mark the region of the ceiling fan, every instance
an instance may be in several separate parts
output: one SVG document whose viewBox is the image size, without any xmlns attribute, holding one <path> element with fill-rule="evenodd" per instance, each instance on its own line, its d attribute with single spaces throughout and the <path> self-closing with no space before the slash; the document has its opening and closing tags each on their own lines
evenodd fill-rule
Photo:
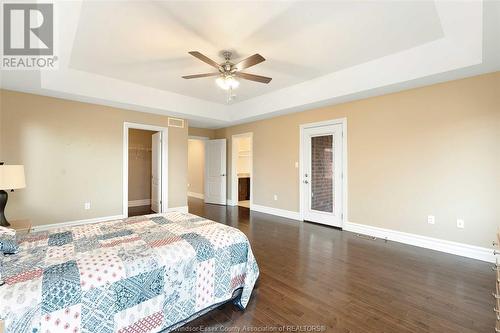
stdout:
<svg viewBox="0 0 500 333">
<path fill-rule="evenodd" d="M 217 69 L 218 72 L 191 75 L 183 76 L 184 79 L 190 79 L 207 77 L 218 76 L 216 80 L 217 85 L 222 89 L 228 91 L 228 102 L 231 101 L 234 96 L 232 90 L 238 87 L 239 83 L 236 79 L 236 77 L 252 81 L 269 84 L 268 83 L 273 79 L 268 77 L 253 74 L 243 73 L 242 70 L 258 64 L 266 60 L 259 54 L 255 54 L 235 64 L 231 62 L 232 53 L 228 51 L 224 51 L 223 54 L 225 61 L 219 64 L 201 53 L 197 51 L 190 51 L 189 54 Z"/>
</svg>

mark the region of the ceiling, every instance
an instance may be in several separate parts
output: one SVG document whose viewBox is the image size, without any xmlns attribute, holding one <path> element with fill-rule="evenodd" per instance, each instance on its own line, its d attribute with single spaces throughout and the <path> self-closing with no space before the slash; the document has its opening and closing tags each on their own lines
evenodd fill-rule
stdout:
<svg viewBox="0 0 500 333">
<path fill-rule="evenodd" d="M 500 2 L 383 1 L 363 2 L 341 1 L 217 2 L 171 1 L 56 1 L 56 53 L 60 59 L 58 71 L 2 71 L 0 84 L 5 88 L 109 105 L 141 111 L 182 116 L 198 126 L 215 128 L 324 105 L 337 103 L 472 75 L 500 70 Z M 225 92 L 216 87 L 214 78 L 183 80 L 182 75 L 211 72 L 212 68 L 186 53 L 195 49 L 222 63 L 221 50 L 232 50 L 236 61 L 256 53 L 263 55 L 266 61 L 244 71 L 274 78 L 268 85 L 242 80 L 234 101 L 227 105 Z"/>
<path fill-rule="evenodd" d="M 235 51 L 235 61 L 260 52 L 268 61 L 245 71 L 272 77 L 273 81 L 268 85 L 241 80 L 241 88 L 236 91 L 237 98 L 234 103 L 277 90 L 390 54 L 441 38 L 443 34 L 436 9 L 433 2 L 367 3 L 320 2 L 312 6 L 303 2 L 278 2 L 265 4 L 258 2 L 205 2 L 199 3 L 159 2 L 85 2 L 82 7 L 79 23 L 71 55 L 70 67 L 79 70 L 219 103 L 226 103 L 225 93 L 214 84 L 215 78 L 183 80 L 181 75 L 214 72 L 211 67 L 189 55 L 187 51 L 198 50 L 220 63 L 224 60 L 220 53 L 227 49 Z M 221 19 L 220 13 L 231 13 Z"/>
</svg>

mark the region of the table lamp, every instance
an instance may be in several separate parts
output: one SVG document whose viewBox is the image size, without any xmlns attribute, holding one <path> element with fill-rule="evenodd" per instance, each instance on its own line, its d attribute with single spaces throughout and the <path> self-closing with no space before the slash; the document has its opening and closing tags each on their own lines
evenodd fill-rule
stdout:
<svg viewBox="0 0 500 333">
<path fill-rule="evenodd" d="M 11 190 L 25 188 L 26 186 L 24 172 L 24 165 L 3 165 L 3 163 L 0 163 L 0 226 L 6 227 L 10 225 L 5 216 L 4 211 L 7 203 L 8 197 L 8 193 L 4 190 Z"/>
</svg>

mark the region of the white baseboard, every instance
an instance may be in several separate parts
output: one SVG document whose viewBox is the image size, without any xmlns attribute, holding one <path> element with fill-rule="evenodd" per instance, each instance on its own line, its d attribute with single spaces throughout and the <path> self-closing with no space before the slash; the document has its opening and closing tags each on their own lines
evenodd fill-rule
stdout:
<svg viewBox="0 0 500 333">
<path fill-rule="evenodd" d="M 250 210 L 256 211 L 258 212 L 265 213 L 278 216 L 295 220 L 301 220 L 299 212 L 292 211 L 281 209 L 265 206 L 255 204 L 251 204 L 250 206 Z"/>
<path fill-rule="evenodd" d="M 406 244 L 434 250 L 456 255 L 488 262 L 495 262 L 495 257 L 493 254 L 493 249 L 486 248 L 450 241 L 413 234 L 387 229 L 354 223 L 346 222 L 344 225 L 343 230 L 389 240 Z"/>
<path fill-rule="evenodd" d="M 139 199 L 141 200 L 136 200 L 128 201 L 128 207 L 132 207 L 143 206 L 149 205 L 151 204 L 151 200 L 149 199 Z"/>
<path fill-rule="evenodd" d="M 87 219 L 71 221 L 44 225 L 33 226 L 32 229 L 34 231 L 43 231 L 55 228 L 61 228 L 79 225 L 96 223 L 101 222 L 124 219 L 124 215 L 116 215 L 114 216 L 110 216 L 102 217 Z"/>
<path fill-rule="evenodd" d="M 233 202 L 231 199 L 227 199 L 227 205 L 230 206 L 236 206 L 237 204 L 237 202 Z"/>
<path fill-rule="evenodd" d="M 180 207 L 175 207 L 167 208 L 167 212 L 176 211 L 183 213 L 188 213 L 188 206 L 178 206 Z"/>
<path fill-rule="evenodd" d="M 44 225 L 33 226 L 32 229 L 34 231 L 43 231 L 55 228 L 61 228 L 87 224 L 123 219 L 125 217 L 122 215 L 116 215 L 114 216 L 110 216 L 94 218 L 56 223 Z M 182 206 L 178 207 L 167 208 L 167 212 L 176 211 L 184 213 L 188 213 L 188 206 Z"/>
<path fill-rule="evenodd" d="M 187 195 L 190 197 L 192 197 L 200 199 L 204 199 L 204 194 L 193 192 L 187 192 Z"/>
<path fill-rule="evenodd" d="M 343 230 L 366 235 L 410 245 L 465 257 L 495 263 L 495 257 L 492 249 L 455 242 L 408 233 L 349 222 L 346 222 L 343 227 Z M 250 207 L 251 210 L 300 221 L 301 217 L 299 212 L 291 211 L 253 204 Z"/>
<path fill-rule="evenodd" d="M 377 227 L 354 223 L 350 222 L 346 222 L 342 229 L 346 231 L 367 235 L 379 238 L 438 251 L 493 263 L 495 262 L 495 257 L 493 254 L 493 249 L 486 248 L 455 242 L 434 238 Z M 59 228 L 123 219 L 123 215 L 110 216 L 64 222 L 37 226 L 33 226 L 33 231 L 42 231 L 54 228 Z M 251 204 L 250 210 L 300 221 L 300 213 L 261 205 Z M 166 211 L 176 211 L 184 213 L 188 213 L 188 206 L 171 207 Z"/>
</svg>

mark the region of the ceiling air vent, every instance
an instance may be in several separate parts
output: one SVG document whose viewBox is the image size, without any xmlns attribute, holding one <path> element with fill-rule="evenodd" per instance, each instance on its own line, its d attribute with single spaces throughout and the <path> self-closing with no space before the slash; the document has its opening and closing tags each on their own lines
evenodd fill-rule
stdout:
<svg viewBox="0 0 500 333">
<path fill-rule="evenodd" d="M 169 117 L 168 120 L 168 125 L 169 127 L 173 127 L 184 128 L 184 120 L 182 119 L 177 118 L 173 118 Z"/>
</svg>

